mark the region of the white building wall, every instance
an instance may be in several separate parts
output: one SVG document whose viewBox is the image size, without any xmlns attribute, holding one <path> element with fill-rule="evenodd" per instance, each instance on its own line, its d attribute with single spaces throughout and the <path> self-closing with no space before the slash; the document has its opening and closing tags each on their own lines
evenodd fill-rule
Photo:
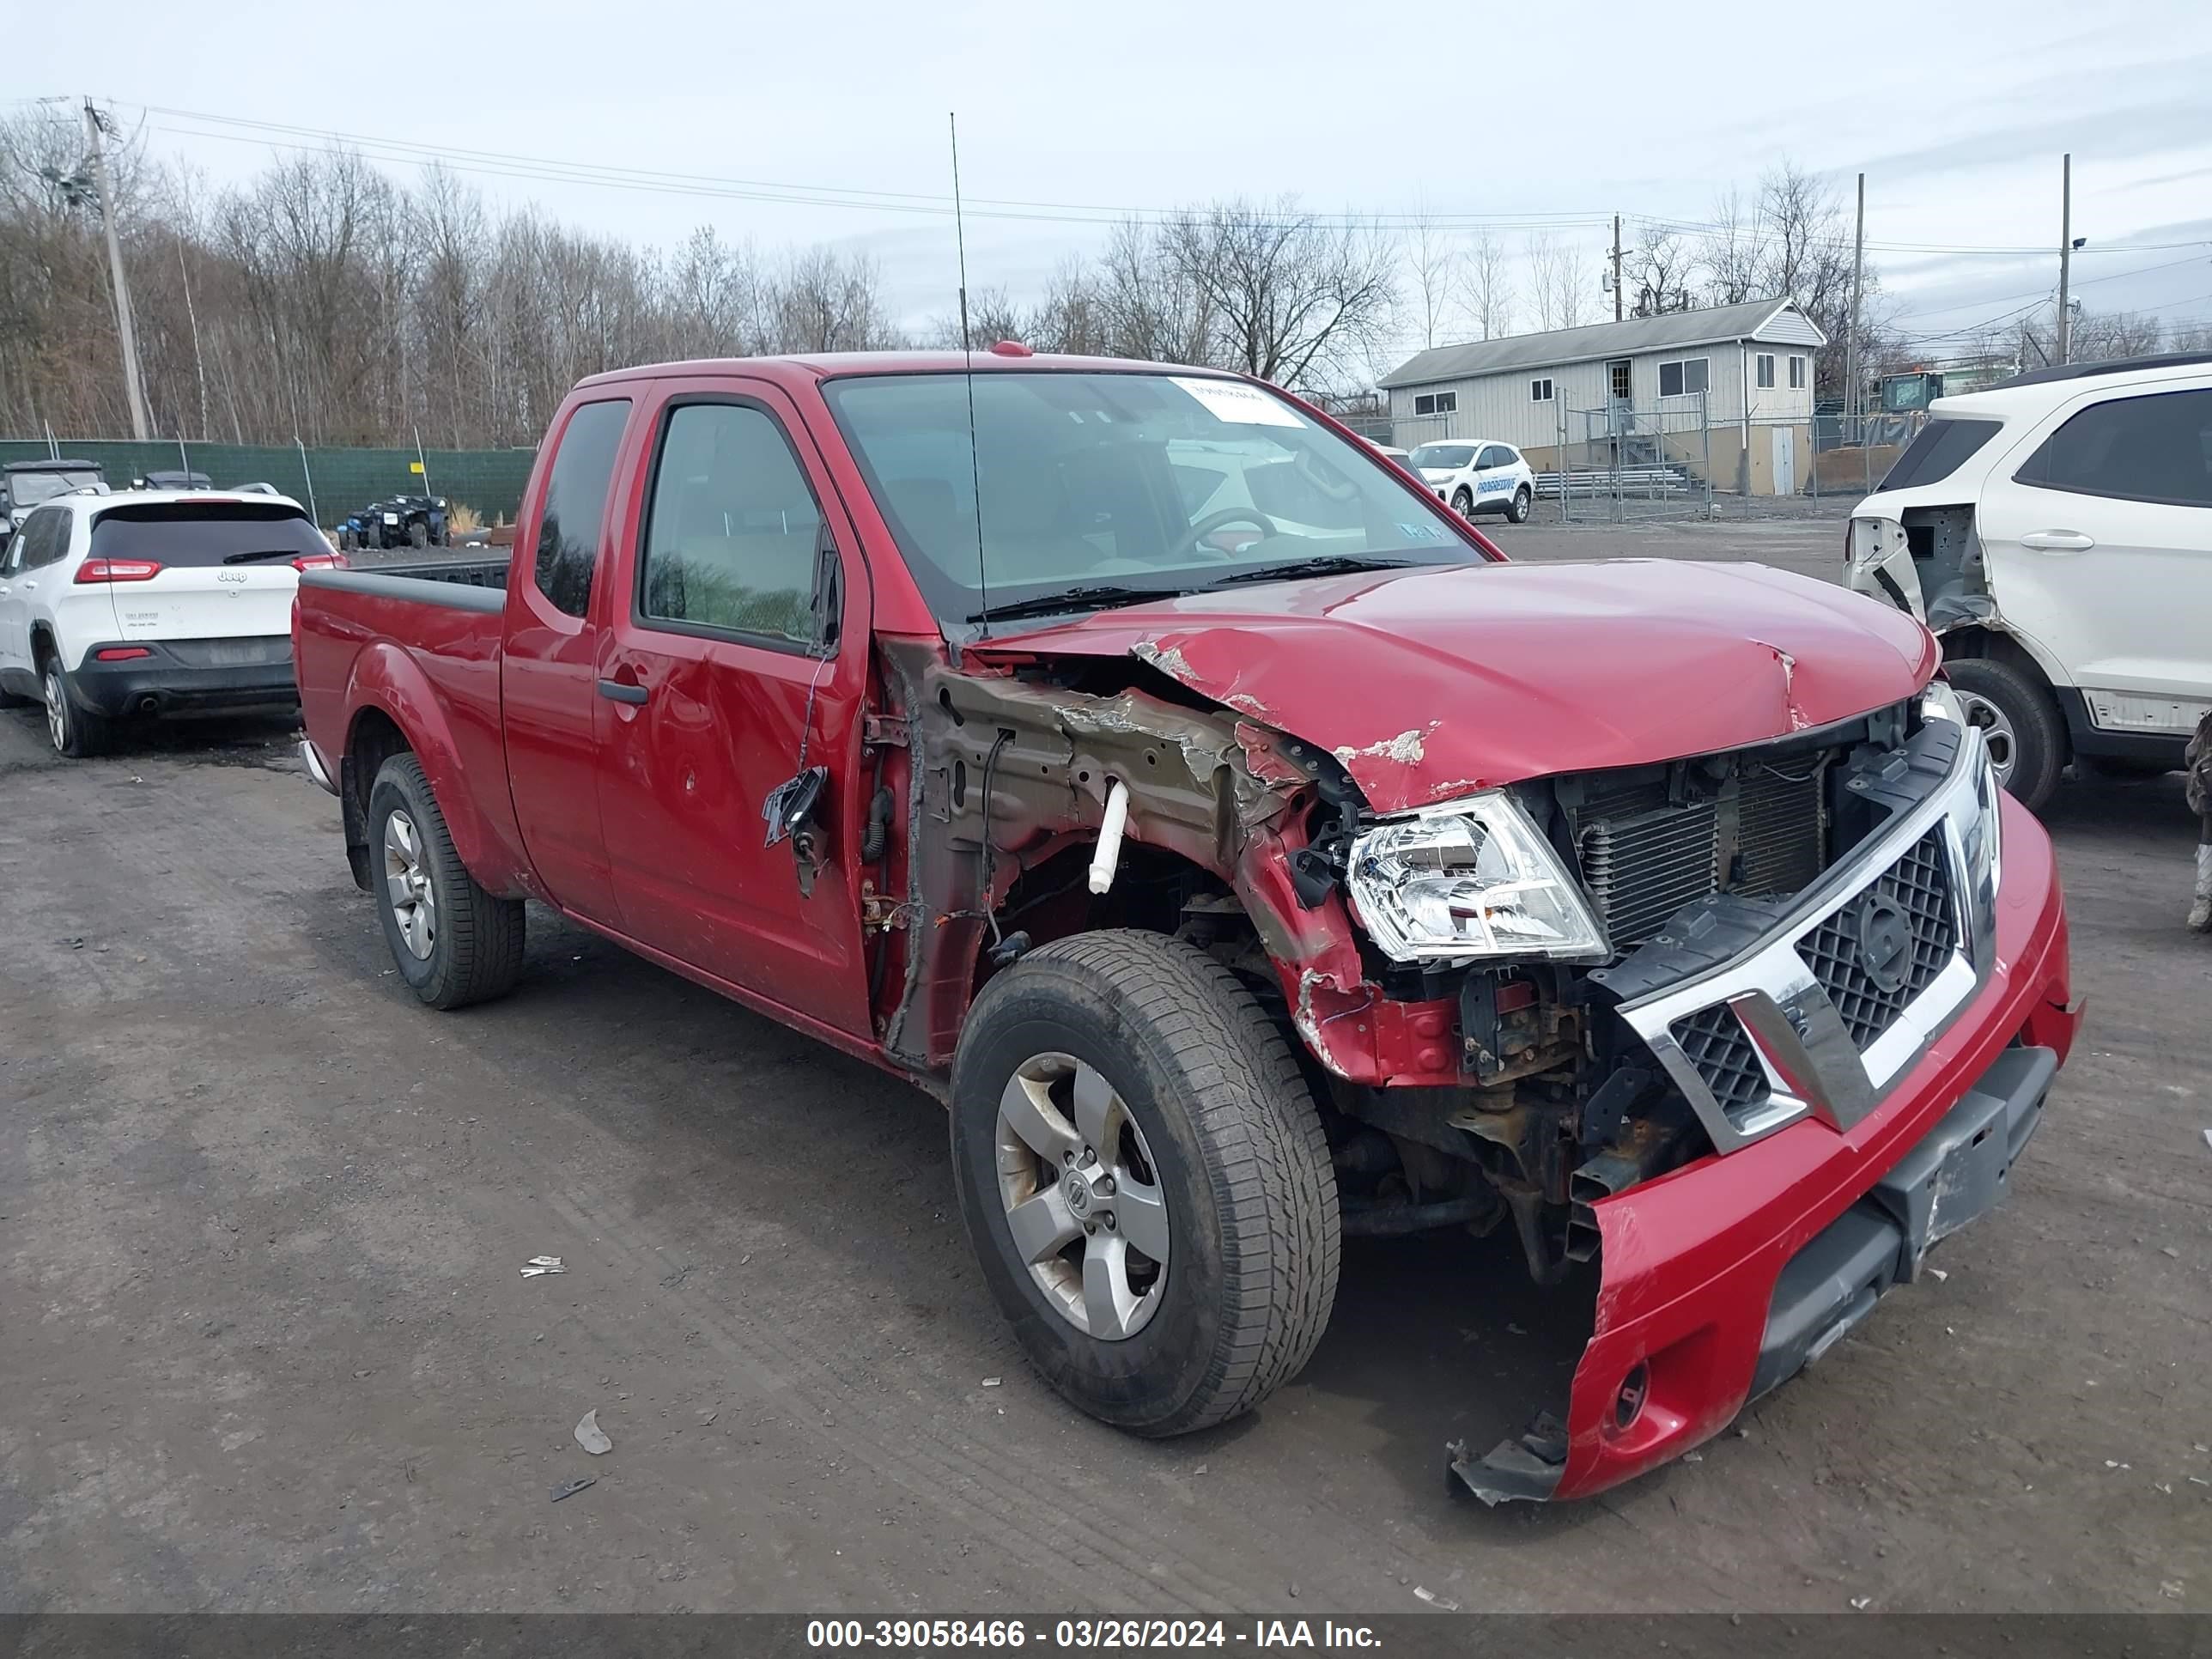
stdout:
<svg viewBox="0 0 2212 1659">
<path fill-rule="evenodd" d="M 1440 439 L 1496 440 L 1523 447 L 1547 447 L 1558 442 L 1561 412 L 1605 407 L 1610 396 L 1608 359 L 1528 369 L 1390 390 L 1390 409 L 1401 442 L 1415 443 Z M 1631 356 L 1630 402 L 1639 409 L 1659 409 L 1686 417 L 1695 415 L 1696 397 L 1660 398 L 1660 364 L 1703 357 L 1708 363 L 1708 417 L 1714 425 L 1741 426 L 1747 405 L 1753 423 L 1812 421 L 1814 348 L 1809 341 L 1778 340 L 1657 349 Z M 1431 418 L 1415 415 L 1415 399 L 1439 393 L 1454 394 L 1457 406 L 1450 415 Z M 1755 356 L 1769 351 L 1776 357 L 1774 387 L 1755 385 Z M 1536 404 L 1529 397 L 1530 382 L 1540 378 L 1553 381 L 1553 401 Z M 1804 386 L 1794 390 L 1788 385 L 1790 356 L 1805 358 Z M 1773 331 L 1794 333 L 1807 326 L 1785 312 Z M 1576 422 L 1571 422 L 1570 442 L 1581 436 Z"/>
</svg>

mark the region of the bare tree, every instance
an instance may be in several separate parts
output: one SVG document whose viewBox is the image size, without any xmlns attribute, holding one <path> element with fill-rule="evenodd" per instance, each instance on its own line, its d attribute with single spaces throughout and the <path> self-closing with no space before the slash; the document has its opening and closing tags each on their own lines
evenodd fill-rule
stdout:
<svg viewBox="0 0 2212 1659">
<path fill-rule="evenodd" d="M 1729 305 L 1763 296 L 1768 268 L 1765 229 L 1755 204 L 1746 204 L 1733 189 L 1717 200 L 1713 210 L 1714 227 L 1700 240 L 1695 263 L 1703 277 L 1701 298 L 1706 305 Z"/>
<path fill-rule="evenodd" d="M 1307 389 L 1340 373 L 1364 374 L 1386 333 L 1397 296 L 1392 252 L 1382 236 L 1353 222 L 1335 228 L 1302 210 L 1292 197 L 1269 204 L 1232 200 L 1174 216 L 1161 227 L 1162 245 L 1186 282 L 1206 299 L 1213 316 L 1218 362 L 1294 389 Z"/>
<path fill-rule="evenodd" d="M 1584 252 L 1576 244 L 1561 242 L 1547 233 L 1530 238 L 1526 247 L 1530 292 L 1541 329 L 1547 331 L 1577 326 L 1590 319 L 1594 296 L 1590 270 Z"/>
<path fill-rule="evenodd" d="M 1678 231 L 1648 222 L 1639 234 L 1639 244 L 1626 260 L 1624 281 L 1632 292 L 1631 315 L 1644 317 L 1691 309 L 1695 303 L 1692 295 L 1697 252 Z"/>
<path fill-rule="evenodd" d="M 1098 264 L 1092 289 L 1100 333 L 1111 356 L 1176 362 L 1204 363 L 1211 362 L 1215 317 L 1208 295 L 1176 258 L 1163 233 L 1134 219 L 1116 225 Z"/>
<path fill-rule="evenodd" d="M 1414 314 L 1415 330 L 1425 349 L 1436 346 L 1440 332 L 1448 330 L 1458 305 L 1462 280 L 1461 252 L 1436 224 L 1433 217 L 1424 210 L 1413 216 L 1404 237 L 1405 256 L 1411 280 L 1411 306 Z"/>
<path fill-rule="evenodd" d="M 1495 234 L 1486 229 L 1474 237 L 1463 261 L 1462 270 L 1465 308 L 1480 338 L 1486 340 L 1511 333 L 1514 322 L 1515 293 L 1505 250 Z"/>
</svg>

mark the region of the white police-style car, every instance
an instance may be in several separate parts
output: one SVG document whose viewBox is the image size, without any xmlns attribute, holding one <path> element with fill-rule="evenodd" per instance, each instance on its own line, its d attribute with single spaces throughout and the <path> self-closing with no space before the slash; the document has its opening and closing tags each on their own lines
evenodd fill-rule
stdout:
<svg viewBox="0 0 2212 1659">
<path fill-rule="evenodd" d="M 1437 497 L 1463 516 L 1496 513 L 1515 524 L 1527 522 L 1534 502 L 1534 473 L 1516 447 L 1502 442 L 1478 439 L 1437 441 L 1422 444 L 1413 452 L 1408 465 L 1434 490 Z"/>
</svg>

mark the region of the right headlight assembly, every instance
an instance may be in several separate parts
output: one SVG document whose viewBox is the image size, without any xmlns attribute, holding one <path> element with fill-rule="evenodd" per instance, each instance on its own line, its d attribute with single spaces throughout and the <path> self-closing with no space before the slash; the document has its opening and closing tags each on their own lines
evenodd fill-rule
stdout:
<svg viewBox="0 0 2212 1659">
<path fill-rule="evenodd" d="M 1348 863 L 1347 885 L 1354 914 L 1384 954 L 1401 961 L 1508 958 L 1601 962 L 1610 954 L 1601 927 L 1577 884 L 1519 804 L 1502 792 L 1490 792 L 1370 828 L 1354 842 Z"/>
</svg>

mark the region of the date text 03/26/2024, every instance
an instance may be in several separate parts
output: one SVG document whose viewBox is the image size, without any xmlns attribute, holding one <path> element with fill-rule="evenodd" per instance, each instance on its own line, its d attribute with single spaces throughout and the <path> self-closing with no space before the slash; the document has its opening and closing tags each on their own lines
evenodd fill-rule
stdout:
<svg viewBox="0 0 2212 1659">
<path fill-rule="evenodd" d="M 1376 1649 L 1382 1643 L 1371 1626 L 1329 1620 L 1279 1619 L 1255 1620 L 1243 1625 L 1220 1620 L 1062 1619 L 1050 1624 L 1024 1620 L 815 1620 L 806 1625 L 806 1643 L 810 1649 L 1041 1649 L 1064 1650 L 1221 1648 L 1238 1646 L 1264 1649 L 1309 1648 Z"/>
</svg>

